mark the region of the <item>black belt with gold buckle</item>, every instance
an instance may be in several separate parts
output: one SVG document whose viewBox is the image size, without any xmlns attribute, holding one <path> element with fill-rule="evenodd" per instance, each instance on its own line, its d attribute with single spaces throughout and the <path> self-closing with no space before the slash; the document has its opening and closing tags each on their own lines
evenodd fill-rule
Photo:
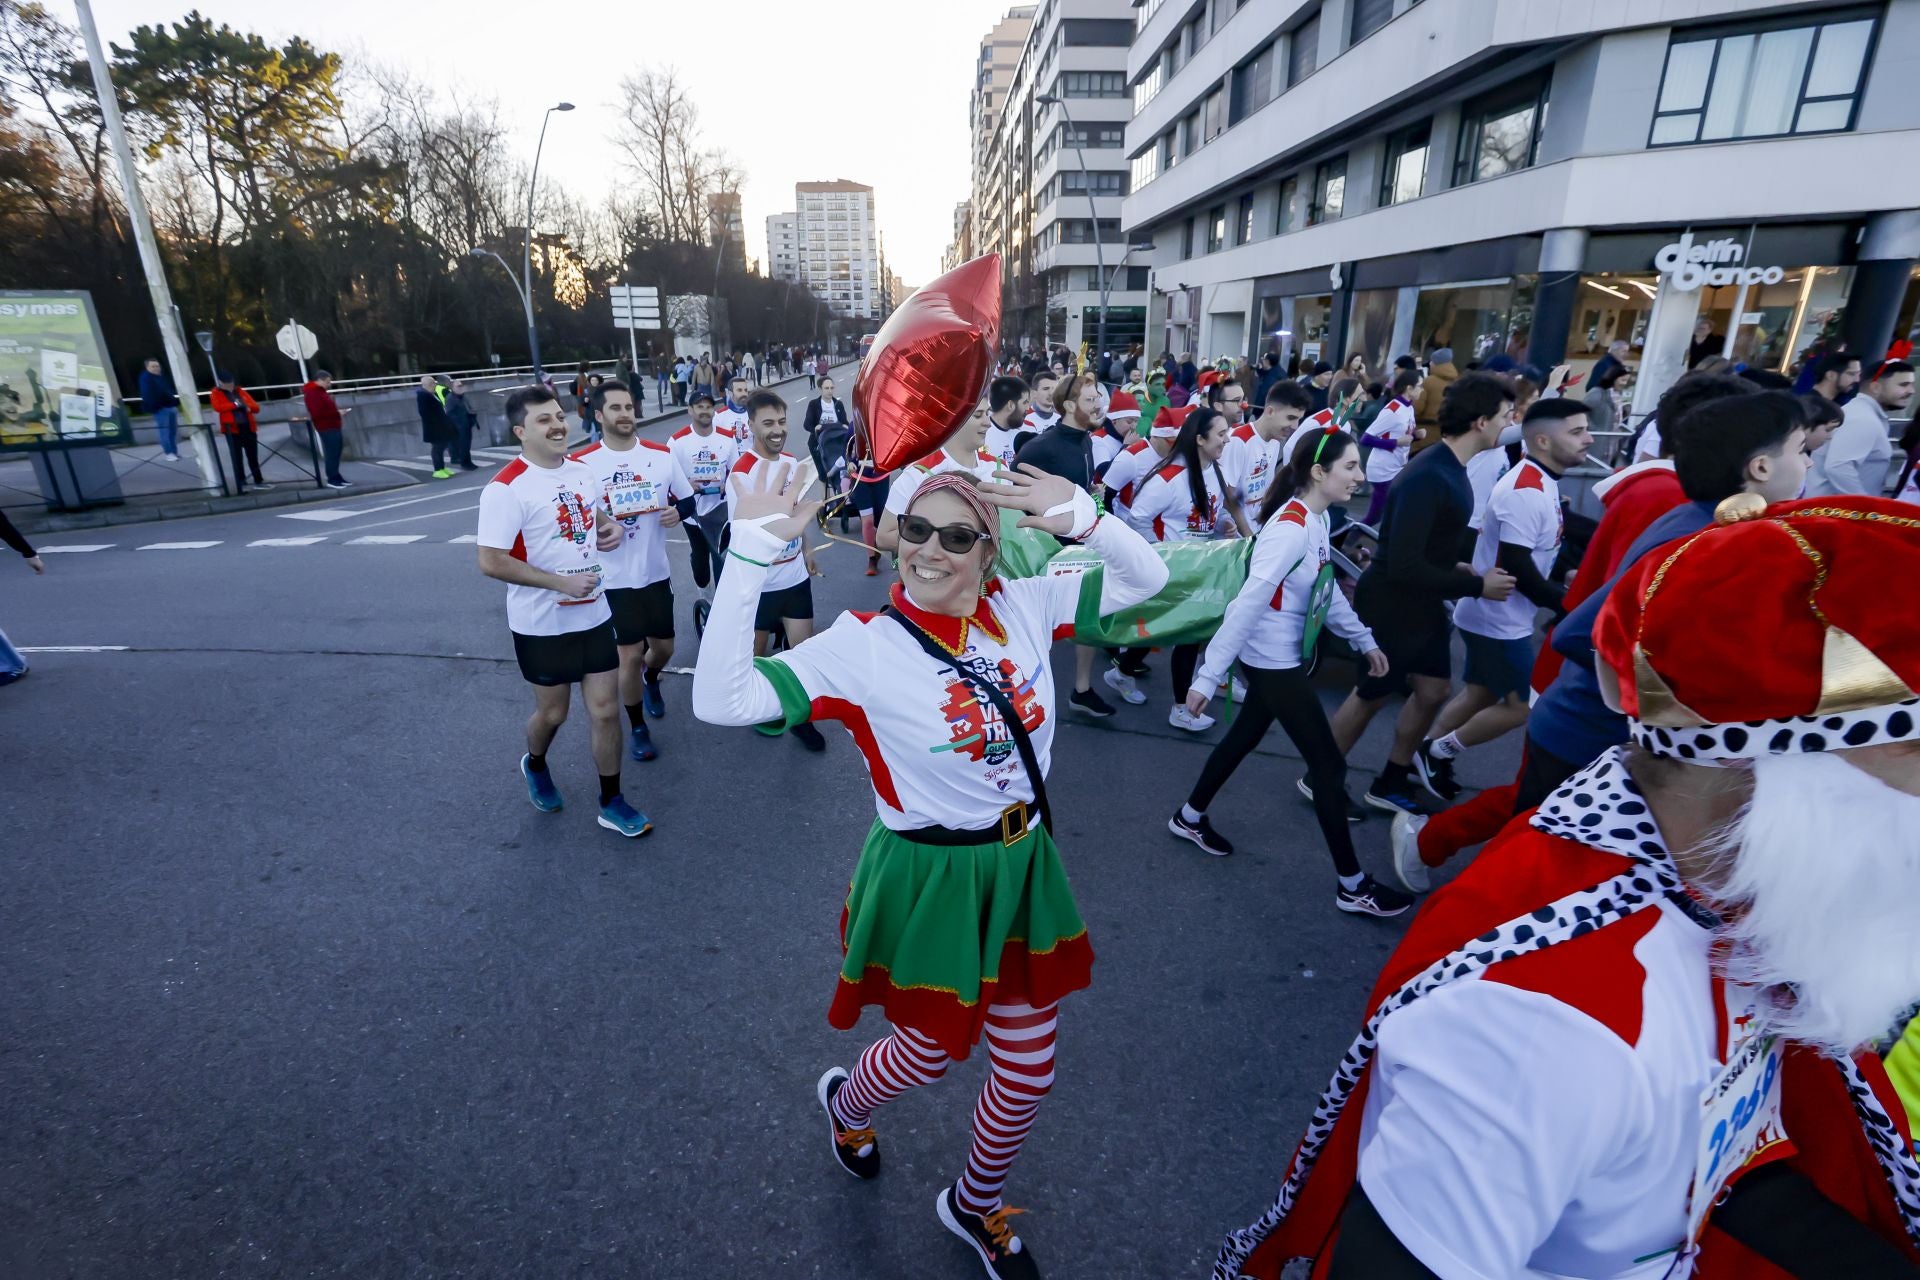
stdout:
<svg viewBox="0 0 1920 1280">
<path fill-rule="evenodd" d="M 940 826 L 929 826 L 895 833 L 903 839 L 916 843 L 942 847 L 976 846 L 995 842 L 994 828 L 962 829 Z M 1037 819 L 1037 811 L 1029 803 L 1016 801 L 1000 813 L 998 843 L 1007 846 L 1015 845 L 1031 834 Z"/>
</svg>

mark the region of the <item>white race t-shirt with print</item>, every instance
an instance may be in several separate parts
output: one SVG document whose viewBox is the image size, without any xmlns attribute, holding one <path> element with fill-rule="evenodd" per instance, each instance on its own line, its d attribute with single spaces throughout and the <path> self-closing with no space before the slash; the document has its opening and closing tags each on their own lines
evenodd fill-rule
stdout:
<svg viewBox="0 0 1920 1280">
<path fill-rule="evenodd" d="M 732 435 L 715 429 L 702 437 L 689 425 L 673 433 L 668 443 L 696 494 L 695 509 L 697 515 L 706 515 L 722 504 L 725 498 L 724 483 L 736 455 L 736 446 Z"/>
<path fill-rule="evenodd" d="M 1381 410 L 1367 434 L 1390 438 L 1395 442 L 1393 449 L 1375 449 L 1369 454 L 1366 465 L 1366 478 L 1370 483 L 1379 484 L 1391 482 L 1407 464 L 1417 424 L 1413 405 L 1403 397 L 1395 396 Z"/>
<path fill-rule="evenodd" d="M 479 506 L 478 545 L 506 551 L 535 568 L 562 576 L 603 571 L 603 556 L 597 549 L 594 512 L 602 500 L 599 482 L 587 465 L 568 459 L 551 469 L 532 465 L 523 457 L 506 464 L 483 489 Z M 506 584 L 509 629 L 524 636 L 565 635 L 595 626 L 612 616 L 601 589 L 584 598 L 569 597 L 549 589 L 512 583 Z"/>
<path fill-rule="evenodd" d="M 1149 440 L 1141 439 L 1128 443 L 1109 465 L 1103 479 L 1103 484 L 1113 492 L 1112 510 L 1132 527 L 1140 528 L 1133 520 L 1131 510 L 1134 500 L 1137 496 L 1141 477 L 1161 460 L 1161 455 L 1154 450 Z"/>
<path fill-rule="evenodd" d="M 988 428 L 983 446 L 984 451 L 996 458 L 1000 465 L 1011 470 L 1014 463 L 1015 441 L 1022 428 L 1003 428 L 995 425 Z"/>
<path fill-rule="evenodd" d="M 1256 519 L 1258 509 L 1273 479 L 1282 466 L 1283 441 L 1264 439 L 1253 424 L 1242 424 L 1231 433 L 1222 465 L 1229 482 L 1242 494 L 1242 505 L 1250 520 Z"/>
<path fill-rule="evenodd" d="M 797 536 L 783 546 L 773 560 L 763 587 L 763 592 L 781 590 L 805 582 L 809 576 L 804 557 L 802 537 Z M 775 462 L 770 463 L 748 448 L 742 451 L 733 464 L 730 476 L 739 476 L 743 486 L 751 483 L 758 469 L 765 466 L 792 467 L 795 479 L 800 475 L 801 462 L 791 454 L 783 452 Z M 730 477 L 727 498 L 730 520 L 733 504 L 732 481 Z"/>
<path fill-rule="evenodd" d="M 670 577 L 661 513 L 675 502 L 693 496 L 693 488 L 669 445 L 639 439 L 631 450 L 616 451 L 601 440 L 573 455 L 574 460 L 588 465 L 601 485 L 603 506 L 624 531 L 622 545 L 601 555 L 605 570 L 604 587 L 618 589 L 642 588 Z"/>
<path fill-rule="evenodd" d="M 1207 539 L 1232 522 L 1225 508 L 1225 496 L 1221 487 L 1221 470 L 1217 464 L 1207 464 L 1202 471 L 1208 505 L 1203 511 L 1195 508 L 1185 465 L 1175 463 L 1156 473 L 1139 486 L 1138 494 L 1130 509 L 1131 523 L 1145 535 L 1159 542 Z"/>
<path fill-rule="evenodd" d="M 1482 574 L 1496 565 L 1501 542 L 1527 548 L 1541 576 L 1549 578 L 1562 541 L 1564 521 L 1555 478 L 1529 458 L 1503 475 L 1493 487 L 1478 534 L 1473 560 L 1474 573 Z M 1537 606 L 1516 589 L 1503 602 L 1470 596 L 1455 604 L 1454 624 L 1463 630 L 1498 639 L 1529 639 L 1534 635 Z"/>
<path fill-rule="evenodd" d="M 983 450 L 978 452 L 972 464 L 963 466 L 943 449 L 901 469 L 892 477 L 884 509 L 897 517 L 904 516 L 913 497 L 923 482 L 934 475 L 964 470 L 983 482 L 992 480 L 999 463 L 993 455 Z"/>
</svg>

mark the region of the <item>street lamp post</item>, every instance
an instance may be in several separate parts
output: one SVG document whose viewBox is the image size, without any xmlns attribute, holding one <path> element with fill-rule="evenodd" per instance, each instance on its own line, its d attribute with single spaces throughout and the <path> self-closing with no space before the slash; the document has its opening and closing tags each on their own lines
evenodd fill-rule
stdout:
<svg viewBox="0 0 1920 1280">
<path fill-rule="evenodd" d="M 1157 247 L 1153 242 L 1129 243 L 1107 281 L 1107 287 L 1103 294 L 1102 336 L 1104 340 L 1105 300 L 1116 290 L 1118 274 L 1125 266 L 1128 258 L 1135 252 L 1150 253 Z"/>
<path fill-rule="evenodd" d="M 531 362 L 535 382 L 540 381 L 542 374 L 540 353 L 531 302 L 531 240 L 533 232 L 534 212 L 538 168 L 546 130 L 551 114 L 556 111 L 573 111 L 574 104 L 563 101 L 548 109 L 544 115 L 529 182 L 527 225 L 525 231 L 523 266 L 524 292 Z"/>
<path fill-rule="evenodd" d="M 534 318 L 529 287 L 524 287 L 509 265 L 497 252 L 481 247 L 475 247 L 469 250 L 469 256 L 475 258 L 491 258 L 500 264 L 507 275 L 522 303 L 530 337 L 534 331 Z M 534 375 L 536 382 L 540 374 L 536 346 L 534 357 Z"/>
<path fill-rule="evenodd" d="M 1108 292 L 1097 206 L 1090 172 L 1085 159 L 1083 147 L 1076 143 L 1074 148 L 1084 180 L 1092 225 L 1093 240 L 1096 252 L 1096 281 L 1099 291 L 1099 311 L 1094 358 L 1097 362 L 1105 347 L 1108 301 Z M 1064 100 L 1056 94 L 1036 95 L 1035 102 L 1041 105 L 1055 105 L 1059 107 L 1070 131 L 1077 129 Z"/>
</svg>

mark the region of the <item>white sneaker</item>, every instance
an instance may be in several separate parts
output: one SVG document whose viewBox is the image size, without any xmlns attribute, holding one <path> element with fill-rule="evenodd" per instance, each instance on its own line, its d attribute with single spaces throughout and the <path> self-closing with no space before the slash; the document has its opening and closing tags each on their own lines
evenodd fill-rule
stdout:
<svg viewBox="0 0 1920 1280">
<path fill-rule="evenodd" d="M 1431 887 L 1430 870 L 1419 856 L 1418 837 L 1429 818 L 1402 811 L 1395 816 L 1392 823 L 1391 840 L 1394 867 L 1397 877 L 1408 890 L 1414 893 L 1426 893 Z"/>
<path fill-rule="evenodd" d="M 168 453 L 163 455 L 163 459 L 167 461 L 179 461 L 181 456 L 177 453 Z"/>
<path fill-rule="evenodd" d="M 1136 679 L 1110 666 L 1103 674 L 1103 681 L 1120 696 L 1122 700 L 1130 705 L 1143 705 L 1147 700 L 1147 695 L 1138 688 Z"/>
<path fill-rule="evenodd" d="M 1170 710 L 1169 723 L 1174 727 L 1195 733 L 1204 732 L 1216 723 L 1214 718 L 1204 714 L 1196 716 L 1190 713 L 1184 704 L 1177 704 Z"/>
<path fill-rule="evenodd" d="M 1231 692 L 1232 700 L 1236 703 L 1244 705 L 1248 696 L 1248 688 L 1244 681 L 1237 673 L 1231 677 Z"/>
</svg>

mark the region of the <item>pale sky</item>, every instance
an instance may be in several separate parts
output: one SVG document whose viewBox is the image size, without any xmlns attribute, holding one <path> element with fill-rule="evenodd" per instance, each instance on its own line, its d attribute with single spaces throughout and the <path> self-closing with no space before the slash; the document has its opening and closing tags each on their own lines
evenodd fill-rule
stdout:
<svg viewBox="0 0 1920 1280">
<path fill-rule="evenodd" d="M 692 89 L 706 141 L 730 151 L 746 171 L 743 205 L 749 254 L 765 262 L 765 217 L 794 208 L 794 182 L 844 178 L 872 186 L 889 265 L 910 286 L 934 277 L 951 232 L 953 205 L 968 195 L 968 102 L 978 43 L 1013 0 L 821 0 L 808 4 L 755 0 L 709 0 L 688 4 L 636 3 L 632 0 L 542 0 L 509 4 L 414 0 L 329 0 L 309 7 L 280 0 L 93 0 L 103 42 L 122 42 L 135 26 L 174 22 L 195 7 L 213 20 L 275 40 L 297 33 L 323 49 L 366 54 L 474 96 L 494 95 L 524 157 L 530 160 L 544 109 L 562 99 L 578 109 L 553 116 L 541 162 L 541 186 L 557 178 L 585 197 L 607 189 L 618 157 L 605 142 L 617 119 L 618 80 L 645 65 L 673 64 Z M 50 0 L 49 8 L 74 20 L 67 0 Z"/>
</svg>

